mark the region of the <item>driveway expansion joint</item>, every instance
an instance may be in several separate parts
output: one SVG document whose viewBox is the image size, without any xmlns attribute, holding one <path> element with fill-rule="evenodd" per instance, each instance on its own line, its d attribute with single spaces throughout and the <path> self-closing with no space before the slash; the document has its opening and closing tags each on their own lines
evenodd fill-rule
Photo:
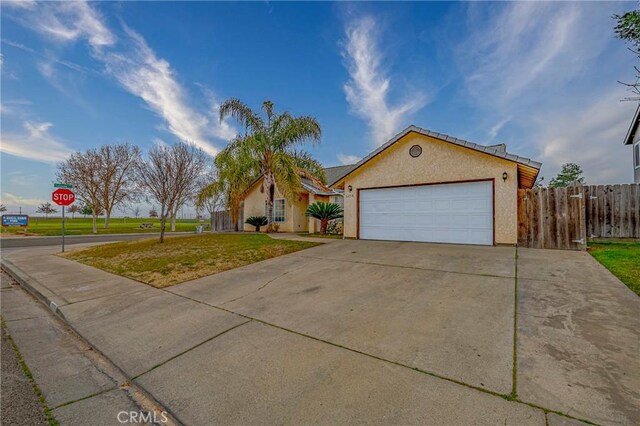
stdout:
<svg viewBox="0 0 640 426">
<path fill-rule="evenodd" d="M 227 329 L 187 349 L 159 363 L 147 370 L 131 378 L 131 380 L 136 380 L 142 376 L 158 368 L 179 357 L 219 337 L 240 327 L 253 321 L 249 318 L 248 320 Z"/>
<path fill-rule="evenodd" d="M 327 258 L 302 254 L 299 256 L 317 260 L 328 260 L 334 262 L 340 262 L 361 264 L 394 268 L 415 270 L 437 272 L 465 275 L 486 277 L 507 279 L 515 277 L 506 275 L 500 275 L 477 273 L 455 271 L 438 269 L 418 267 L 402 265 L 397 265 L 374 262 L 368 262 L 355 260 Z"/>
<path fill-rule="evenodd" d="M 504 394 L 467 383 L 432 372 L 401 363 L 401 362 L 388 359 L 316 337 L 267 322 L 263 320 L 233 311 L 224 307 L 218 306 L 180 294 L 173 292 L 165 288 L 162 290 L 195 302 L 203 304 L 212 308 L 221 310 L 225 312 L 240 316 L 250 320 L 222 333 L 224 333 L 252 321 L 303 337 L 339 348 L 383 362 L 405 368 L 439 379 L 487 394 L 498 397 L 510 402 L 526 405 L 533 408 L 542 410 L 545 414 L 549 412 L 568 418 L 595 425 L 597 424 L 588 420 L 577 418 L 567 414 L 531 403 L 522 400 L 510 394 Z M 202 342 L 199 346 L 207 342 Z M 140 377 L 142 374 L 136 377 Z"/>
</svg>

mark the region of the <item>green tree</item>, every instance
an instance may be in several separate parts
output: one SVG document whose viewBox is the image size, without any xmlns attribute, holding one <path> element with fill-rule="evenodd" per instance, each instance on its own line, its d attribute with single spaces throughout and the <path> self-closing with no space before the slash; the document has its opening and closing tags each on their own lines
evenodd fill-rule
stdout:
<svg viewBox="0 0 640 426">
<path fill-rule="evenodd" d="M 563 165 L 561 170 L 557 176 L 551 179 L 549 183 L 549 187 L 554 188 L 566 187 L 574 183 L 580 184 L 584 184 L 584 177 L 581 176 L 583 172 L 580 166 L 574 163 L 567 163 Z"/>
<path fill-rule="evenodd" d="M 316 202 L 310 205 L 309 205 L 306 211 L 306 215 L 320 220 L 320 233 L 324 236 L 327 232 L 327 227 L 330 220 L 338 219 L 343 217 L 343 210 L 337 203 L 333 203 Z"/>
<path fill-rule="evenodd" d="M 245 130 L 245 134 L 237 137 L 217 156 L 216 161 L 222 183 L 227 188 L 227 201 L 233 214 L 239 208 L 243 193 L 251 182 L 260 176 L 264 177 L 263 185 L 267 210 L 268 232 L 273 221 L 273 207 L 276 186 L 285 197 L 294 199 L 301 187 L 301 174 L 307 174 L 325 182 L 323 167 L 307 153 L 297 149 L 307 141 L 319 143 L 321 135 L 321 129 L 316 119 L 309 116 L 295 117 L 288 112 L 276 113 L 272 101 L 266 101 L 261 104 L 264 118 L 237 99 L 229 99 L 220 106 L 220 120 L 231 117 L 238 121 Z"/>
<path fill-rule="evenodd" d="M 614 15 L 613 17 L 617 22 L 617 23 L 613 30 L 618 38 L 631 44 L 630 51 L 640 58 L 640 10 L 633 10 L 620 15 Z M 634 66 L 636 73 L 636 83 L 629 83 L 619 82 L 622 84 L 629 87 L 630 91 L 636 95 L 640 95 L 640 70 L 638 66 Z M 640 97 L 629 97 L 625 100 L 640 100 Z"/>
</svg>

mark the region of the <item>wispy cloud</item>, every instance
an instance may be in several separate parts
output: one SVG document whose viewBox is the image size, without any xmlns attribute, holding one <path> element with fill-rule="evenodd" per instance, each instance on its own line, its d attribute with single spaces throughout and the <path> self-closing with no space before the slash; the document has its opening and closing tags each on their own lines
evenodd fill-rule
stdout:
<svg viewBox="0 0 640 426">
<path fill-rule="evenodd" d="M 38 206 L 45 201 L 39 198 L 31 198 L 22 196 L 7 192 L 2 192 L 1 202 L 9 207 L 13 206 L 30 207 L 28 206 L 34 207 Z"/>
<path fill-rule="evenodd" d="M 85 38 L 93 49 L 99 49 L 103 47 L 112 45 L 118 40 L 115 36 L 106 26 L 100 13 L 84 1 L 69 1 L 67 2 L 41 2 L 36 5 L 29 3 L 11 2 L 6 5 L 24 12 L 13 18 L 45 36 L 61 42 L 74 42 Z"/>
<path fill-rule="evenodd" d="M 572 162 L 580 164 L 585 172 L 588 184 L 632 182 L 632 153 L 629 146 L 623 145 L 623 139 L 630 124 L 637 104 L 629 102 L 619 102 L 623 90 L 618 90 L 599 92 L 594 101 L 589 103 L 564 110 L 538 111 L 532 116 L 537 130 L 534 134 L 537 146 L 541 153 L 541 160 L 545 163 L 547 170 L 556 171 L 560 169 L 562 164 Z"/>
<path fill-rule="evenodd" d="M 349 165 L 354 164 L 360 161 L 361 157 L 353 155 L 347 155 L 340 153 L 336 155 L 338 160 L 342 165 Z"/>
<path fill-rule="evenodd" d="M 627 163 L 630 154 L 622 147 L 622 140 L 635 106 L 618 102 L 624 95 L 624 89 L 615 81 L 621 79 L 620 66 L 628 56 L 630 72 L 632 55 L 626 55 L 623 44 L 613 38 L 612 4 L 597 3 L 529 2 L 500 3 L 488 8 L 485 4 L 467 4 L 467 36 L 457 45 L 452 47 L 464 86 L 464 97 L 480 118 L 479 126 L 490 139 L 499 138 L 511 142 L 513 151 L 544 161 L 543 173 L 549 177 L 555 175 L 563 163 L 574 162 L 583 166 L 588 182 L 605 183 L 629 181 L 631 170 L 621 165 Z"/>
<path fill-rule="evenodd" d="M 343 53 L 350 79 L 344 86 L 347 101 L 354 112 L 359 116 L 367 121 L 370 127 L 375 146 L 381 145 L 393 135 L 401 130 L 401 126 L 405 125 L 408 117 L 426 104 L 426 97 L 420 93 L 413 93 L 404 101 L 390 106 L 389 97 L 391 78 L 382 65 L 383 56 L 378 46 L 378 27 L 374 18 L 367 16 L 351 22 L 346 26 L 346 44 Z"/>
<path fill-rule="evenodd" d="M 3 130 L 0 142 L 0 151 L 5 154 L 8 154 L 36 161 L 47 163 L 56 163 L 64 160 L 73 152 L 62 141 L 51 134 L 50 130 L 53 125 L 48 122 L 24 121 L 23 124 L 24 131 L 21 133 L 5 133 Z"/>
<path fill-rule="evenodd" d="M 211 155 L 215 155 L 219 150 L 211 139 L 230 140 L 235 134 L 235 130 L 226 122 L 220 123 L 217 117 L 218 104 L 210 94 L 206 94 L 211 108 L 203 112 L 191 106 L 187 92 L 178 81 L 175 71 L 167 60 L 158 56 L 140 34 L 123 24 L 123 34 L 117 38 L 98 11 L 86 2 L 74 2 L 46 3 L 46 8 L 32 9 L 20 15 L 22 20 L 37 32 L 47 35 L 60 42 L 65 43 L 85 40 L 89 43 L 91 55 L 105 66 L 106 74 L 112 77 L 128 92 L 142 99 L 150 109 L 165 121 L 163 129 L 171 133 L 181 140 L 192 142 Z M 55 87 L 56 77 L 51 62 L 39 62 L 39 70 Z"/>
</svg>

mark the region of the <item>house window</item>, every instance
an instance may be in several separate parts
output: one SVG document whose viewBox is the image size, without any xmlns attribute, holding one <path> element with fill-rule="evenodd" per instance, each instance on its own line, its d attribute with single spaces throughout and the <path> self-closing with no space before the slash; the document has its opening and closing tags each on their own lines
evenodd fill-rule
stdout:
<svg viewBox="0 0 640 426">
<path fill-rule="evenodd" d="M 640 166 L 640 143 L 636 143 L 634 146 L 634 162 L 635 168 L 639 168 Z"/>
<path fill-rule="evenodd" d="M 286 221 L 285 212 L 285 199 L 274 199 L 273 214 L 273 221 L 281 223 Z M 265 216 L 269 217 L 268 216 L 268 205 L 266 200 L 265 202 Z"/>
<path fill-rule="evenodd" d="M 332 202 L 339 205 L 340 207 L 344 208 L 344 200 L 343 196 L 334 196 Z"/>
</svg>

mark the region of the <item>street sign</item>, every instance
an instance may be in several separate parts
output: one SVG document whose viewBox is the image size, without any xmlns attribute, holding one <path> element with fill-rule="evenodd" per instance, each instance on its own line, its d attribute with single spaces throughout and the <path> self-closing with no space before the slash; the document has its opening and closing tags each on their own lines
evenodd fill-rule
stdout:
<svg viewBox="0 0 640 426">
<path fill-rule="evenodd" d="M 52 201 L 61 206 L 67 206 L 72 204 L 75 200 L 75 194 L 71 190 L 64 188 L 60 188 L 53 191 L 52 196 Z"/>
<path fill-rule="evenodd" d="M 2 215 L 2 226 L 8 227 L 11 226 L 28 227 L 29 217 L 30 216 L 26 215 L 4 214 L 6 215 Z"/>
<path fill-rule="evenodd" d="M 73 189 L 74 187 L 74 186 L 70 184 L 60 183 L 54 183 L 54 187 L 57 188 L 62 188 Z"/>
</svg>

